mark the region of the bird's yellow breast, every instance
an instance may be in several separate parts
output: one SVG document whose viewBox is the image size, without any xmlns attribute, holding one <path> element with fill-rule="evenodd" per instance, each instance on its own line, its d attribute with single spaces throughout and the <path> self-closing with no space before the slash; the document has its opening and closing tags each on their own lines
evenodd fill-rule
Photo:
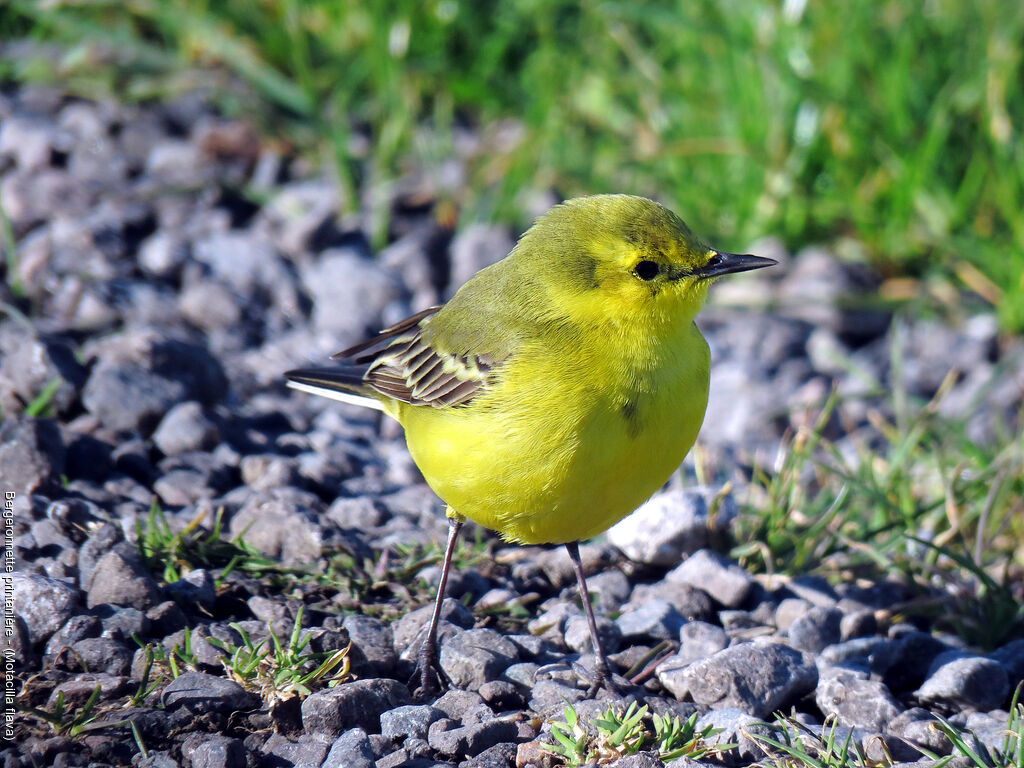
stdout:
<svg viewBox="0 0 1024 768">
<path fill-rule="evenodd" d="M 591 538 L 630 513 L 665 482 L 692 446 L 703 419 L 708 395 L 709 355 L 706 343 L 692 322 L 686 322 L 652 340 L 643 334 L 617 339 L 594 333 L 574 344 L 571 351 L 537 347 L 522 349 L 504 366 L 494 385 L 467 405 L 445 409 L 400 405 L 394 414 L 405 427 L 410 452 L 430 486 L 454 510 L 510 540 L 528 544 L 569 542 Z"/>
</svg>

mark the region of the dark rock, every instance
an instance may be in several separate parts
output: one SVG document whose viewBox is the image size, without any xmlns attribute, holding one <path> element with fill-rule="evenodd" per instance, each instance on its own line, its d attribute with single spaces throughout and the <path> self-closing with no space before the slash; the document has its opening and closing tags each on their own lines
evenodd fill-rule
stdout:
<svg viewBox="0 0 1024 768">
<path fill-rule="evenodd" d="M 322 533 L 317 519 L 324 509 L 323 503 L 313 494 L 291 488 L 255 493 L 231 519 L 228 530 L 232 536 L 244 535 L 246 542 L 269 557 L 282 560 L 284 565 L 307 565 L 320 557 L 322 550 Z"/>
<path fill-rule="evenodd" d="M 160 376 L 141 366 L 126 363 L 106 364 L 101 362 L 93 370 L 83 392 L 83 403 L 89 412 L 100 418 L 105 427 L 118 431 L 134 431 L 149 432 L 171 407 L 185 398 L 186 394 L 184 385 Z"/>
<path fill-rule="evenodd" d="M 79 640 L 71 645 L 72 652 L 67 658 L 73 669 L 94 673 L 103 672 L 115 676 L 127 676 L 130 672 L 133 653 L 125 644 L 111 638 L 99 637 Z"/>
<path fill-rule="evenodd" d="M 380 728 L 380 715 L 398 706 L 412 703 L 408 689 L 396 681 L 388 679 L 359 680 L 331 689 L 315 692 L 303 700 L 301 708 L 303 727 L 310 732 L 327 734 L 336 737 L 351 728 L 360 727 L 367 731 L 377 732 Z"/>
<path fill-rule="evenodd" d="M 884 655 L 877 656 L 872 661 L 872 670 L 881 673 L 888 688 L 896 695 L 919 687 L 930 673 L 932 664 L 936 657 L 949 650 L 948 646 L 940 640 L 927 633 L 918 631 L 909 631 L 898 635 L 890 645 L 886 647 Z"/>
<path fill-rule="evenodd" d="M 496 744 L 515 741 L 517 734 L 517 729 L 514 723 L 504 720 L 493 720 L 449 729 L 444 726 L 453 722 L 448 720 L 439 720 L 429 728 L 428 741 L 431 747 L 444 755 L 454 756 L 463 755 L 473 757 Z"/>
<path fill-rule="evenodd" d="M 927 678 L 915 694 L 919 701 L 956 711 L 965 709 L 984 711 L 995 709 L 1002 705 L 1008 693 L 1009 687 L 1005 668 L 998 662 L 986 657 L 968 655 L 960 651 L 948 651 L 937 656 L 933 661 Z"/>
<path fill-rule="evenodd" d="M 466 712 L 477 708 L 484 703 L 482 696 L 477 691 L 454 689 L 450 689 L 435 701 L 433 706 L 442 712 L 446 717 L 456 721 L 461 721 Z"/>
<path fill-rule="evenodd" d="M 104 672 L 90 672 L 59 684 L 51 692 L 46 705 L 51 709 L 55 706 L 57 698 L 62 697 L 66 711 L 81 706 L 94 694 L 95 688 L 99 687 L 103 698 L 107 698 L 121 695 L 127 690 L 128 677 L 111 675 Z"/>
<path fill-rule="evenodd" d="M 880 734 L 886 727 L 903 709 L 895 700 L 883 683 L 863 678 L 851 672 L 836 669 L 822 674 L 815 692 L 815 700 L 822 713 L 827 716 L 834 715 L 840 725 L 863 729 Z"/>
<path fill-rule="evenodd" d="M 211 572 L 205 569 L 197 568 L 190 571 L 182 576 L 178 581 L 167 584 L 166 590 L 173 599 L 193 610 L 198 609 L 208 613 L 212 611 L 216 600 L 216 587 L 215 580 Z"/>
<path fill-rule="evenodd" d="M 665 764 L 653 752 L 642 752 L 619 758 L 610 764 L 611 768 L 662 768 Z"/>
<path fill-rule="evenodd" d="M 315 768 L 321 765 L 327 755 L 330 743 L 326 741 L 318 734 L 303 734 L 294 742 L 279 733 L 275 733 L 265 742 L 262 751 L 276 763 L 297 768 Z"/>
<path fill-rule="evenodd" d="M 664 600 L 653 600 L 638 608 L 623 613 L 615 621 L 626 643 L 637 643 L 649 641 L 675 640 L 686 620 L 671 604 Z"/>
<path fill-rule="evenodd" d="M 71 616 L 66 623 L 55 633 L 48 640 L 45 651 L 47 657 L 55 657 L 64 647 L 69 647 L 79 640 L 99 636 L 102 631 L 102 624 L 99 617 L 86 614 Z"/>
<path fill-rule="evenodd" d="M 577 653 L 594 653 L 593 640 L 588 621 L 584 615 L 572 615 L 567 618 L 564 627 L 564 640 L 567 647 Z M 615 622 L 603 616 L 594 616 L 602 649 L 607 653 L 614 653 L 619 649 L 622 639 L 621 632 Z"/>
<path fill-rule="evenodd" d="M 126 605 L 145 611 L 162 601 L 160 590 L 143 565 L 135 549 L 126 542 L 116 546 L 100 558 L 93 570 L 87 590 L 87 604 L 90 608 L 102 604 Z"/>
<path fill-rule="evenodd" d="M 123 642 L 130 643 L 133 635 L 143 637 L 149 635 L 149 619 L 140 611 L 130 607 L 116 607 L 103 605 L 93 607 L 98 615 L 102 616 L 102 636 L 107 637 Z"/>
<path fill-rule="evenodd" d="M 75 358 L 73 349 L 66 343 L 59 341 L 50 341 L 36 337 L 16 324 L 8 323 L 0 325 L 0 346 L 6 353 L 0 360 L 0 406 L 6 414 L 17 413 L 43 393 L 52 382 L 56 382 L 56 388 L 49 400 L 50 407 L 57 413 L 66 413 L 76 401 L 80 390 L 85 381 L 85 370 Z"/>
<path fill-rule="evenodd" d="M 251 710 L 259 705 L 259 698 L 254 694 L 246 691 L 238 684 L 225 678 L 200 672 L 185 672 L 168 684 L 161 693 L 161 703 L 168 709 L 183 707 L 195 714 L 203 714 L 211 712 L 226 714 Z"/>
<path fill-rule="evenodd" d="M 677 565 L 684 557 L 709 546 L 709 534 L 726 532 L 737 513 L 737 507 L 730 496 L 717 498 L 718 489 L 707 487 L 675 488 L 655 495 L 634 512 L 614 525 L 606 534 L 609 542 L 619 548 L 632 560 L 642 563 L 667 567 Z M 717 500 L 717 509 L 712 517 L 711 508 Z"/>
<path fill-rule="evenodd" d="M 950 753 L 952 749 L 952 742 L 934 726 L 939 722 L 934 714 L 922 708 L 915 707 L 904 711 L 887 723 L 886 733 L 904 740 L 912 746 L 917 747 L 922 747 L 939 755 L 945 755 Z"/>
<path fill-rule="evenodd" d="M 426 705 L 405 705 L 380 714 L 380 731 L 382 735 L 391 739 L 397 743 L 409 737 L 426 739 L 429 727 L 432 723 L 445 717 L 445 712 L 432 706 Z"/>
<path fill-rule="evenodd" d="M 640 584 L 633 588 L 629 602 L 623 609 L 642 606 L 651 600 L 664 600 L 674 607 L 687 621 L 707 621 L 715 616 L 714 605 L 710 596 L 702 590 L 685 583 L 663 579 L 653 584 Z"/>
<path fill-rule="evenodd" d="M 190 401 L 176 405 L 163 417 L 152 438 L 157 447 L 166 455 L 171 455 L 199 450 L 206 450 L 216 445 L 220 439 L 216 425 L 204 414 L 202 406 L 198 402 Z"/>
<path fill-rule="evenodd" d="M 183 610 L 174 601 L 165 601 L 148 610 L 145 615 L 150 622 L 150 629 L 155 637 L 164 637 L 176 631 L 187 623 L 187 618 Z"/>
<path fill-rule="evenodd" d="M 565 706 L 579 701 L 585 698 L 585 692 L 577 687 L 557 680 L 549 680 L 543 679 L 537 681 L 530 691 L 529 709 L 544 717 L 550 717 L 556 713 L 560 713 Z"/>
<path fill-rule="evenodd" d="M 376 757 L 366 732 L 360 728 L 354 728 L 343 733 L 334 743 L 322 764 L 322 768 L 375 768 Z"/>
<path fill-rule="evenodd" d="M 678 652 L 661 662 L 656 669 L 656 674 L 663 687 L 678 699 L 685 699 L 689 693 L 689 676 L 685 671 L 692 663 L 711 656 L 726 648 L 729 643 L 728 637 L 722 628 L 704 622 L 696 621 L 685 624 L 680 631 L 680 646 Z"/>
<path fill-rule="evenodd" d="M 774 643 L 746 643 L 723 650 L 713 656 L 694 663 L 685 671 L 687 688 L 696 703 L 717 707 L 736 707 L 762 719 L 813 690 L 818 680 L 818 674 L 812 660 L 794 649 Z"/>
<path fill-rule="evenodd" d="M 1024 639 L 1019 639 L 1011 642 L 989 654 L 989 658 L 1001 664 L 1007 672 L 1008 681 L 1011 688 L 1015 688 L 1020 682 L 1024 681 Z"/>
<path fill-rule="evenodd" d="M 526 703 L 518 688 L 511 682 L 500 680 L 492 680 L 481 685 L 478 690 L 479 694 L 490 707 L 497 711 L 518 710 L 524 708 Z"/>
<path fill-rule="evenodd" d="M 696 726 L 698 731 L 710 726 L 720 731 L 706 741 L 709 745 L 736 744 L 736 748 L 722 753 L 723 763 L 734 765 L 751 765 L 765 757 L 765 752 L 758 741 L 751 735 L 766 736 L 775 736 L 769 728 L 758 723 L 764 718 L 759 719 L 741 709 L 733 707 L 713 709 L 698 718 Z"/>
<path fill-rule="evenodd" d="M 836 608 L 815 606 L 793 621 L 788 631 L 788 636 L 791 644 L 796 648 L 816 653 L 828 646 L 839 642 L 841 632 L 840 625 L 842 618 L 842 613 Z"/>
<path fill-rule="evenodd" d="M 686 583 L 704 591 L 721 604 L 728 607 L 737 607 L 742 604 L 755 585 L 751 576 L 732 562 L 710 550 L 699 550 L 666 575 L 666 580 Z"/>
<path fill-rule="evenodd" d="M 499 743 L 484 750 L 474 757 L 459 764 L 459 768 L 514 768 L 516 764 L 517 746 L 513 743 Z"/>
<path fill-rule="evenodd" d="M 18 417 L 6 415 L 0 426 L 0 486 L 19 495 L 28 494 L 54 486 L 58 481 L 65 468 L 65 451 L 60 431 L 54 422 L 48 419 Z"/>
<path fill-rule="evenodd" d="M 400 282 L 376 261 L 352 249 L 338 248 L 322 252 L 318 261 L 301 268 L 301 279 L 313 302 L 313 324 L 319 330 L 330 334 L 343 345 L 363 339 L 384 326 L 384 311 L 388 305 L 403 298 L 404 292 Z M 346 307 L 346 312 L 338 311 L 339 307 Z"/>
<path fill-rule="evenodd" d="M 342 625 L 349 635 L 353 643 L 351 659 L 353 673 L 361 677 L 374 677 L 387 676 L 393 671 L 397 658 L 394 648 L 394 640 L 391 626 L 375 618 L 356 614 L 352 614 L 345 617 Z"/>
<path fill-rule="evenodd" d="M 64 582 L 33 573 L 16 572 L 11 575 L 12 583 L 12 593 L 4 592 L 3 597 L 12 595 L 14 603 L 14 612 L 23 619 L 31 644 L 36 645 L 44 643 L 73 616 L 81 610 L 78 590 Z"/>
<path fill-rule="evenodd" d="M 873 636 L 877 630 L 877 622 L 874 611 L 869 609 L 864 609 L 844 614 L 840 623 L 840 633 L 841 639 L 846 640 L 853 638 Z"/>
<path fill-rule="evenodd" d="M 203 740 L 186 753 L 183 747 L 183 755 L 191 761 L 192 768 L 246 768 L 246 753 L 244 745 L 240 740 L 222 735 L 203 736 Z"/>
</svg>

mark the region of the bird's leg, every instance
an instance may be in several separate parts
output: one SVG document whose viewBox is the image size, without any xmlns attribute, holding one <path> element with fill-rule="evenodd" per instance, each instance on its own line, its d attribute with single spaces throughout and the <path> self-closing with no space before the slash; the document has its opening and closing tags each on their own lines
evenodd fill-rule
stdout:
<svg viewBox="0 0 1024 768">
<path fill-rule="evenodd" d="M 464 519 L 460 517 L 449 516 L 449 532 L 433 611 L 427 635 L 418 653 L 417 668 L 419 672 L 420 686 L 418 693 L 426 695 L 438 687 L 444 673 L 439 669 L 437 635 L 448 576 L 455 545 Z"/>
<path fill-rule="evenodd" d="M 574 568 L 577 580 L 579 595 L 585 611 L 596 655 L 595 674 L 587 694 L 588 698 L 593 698 L 602 687 L 607 685 L 617 692 L 606 657 L 602 649 L 599 637 L 595 618 L 591 604 L 581 561 L 577 541 L 565 545 Z"/>
</svg>

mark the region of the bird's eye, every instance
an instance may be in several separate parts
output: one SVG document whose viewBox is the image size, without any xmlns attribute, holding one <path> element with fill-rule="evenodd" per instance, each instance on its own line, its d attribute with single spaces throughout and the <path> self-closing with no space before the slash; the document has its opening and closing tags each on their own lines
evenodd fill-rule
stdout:
<svg viewBox="0 0 1024 768">
<path fill-rule="evenodd" d="M 640 280 L 649 281 L 655 278 L 659 272 L 659 266 L 656 262 L 648 260 L 643 260 L 636 264 L 633 272 Z"/>
</svg>

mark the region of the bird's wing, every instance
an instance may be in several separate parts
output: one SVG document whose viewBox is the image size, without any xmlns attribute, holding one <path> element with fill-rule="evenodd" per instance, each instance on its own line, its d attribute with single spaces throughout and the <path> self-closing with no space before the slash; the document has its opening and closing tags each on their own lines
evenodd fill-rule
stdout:
<svg viewBox="0 0 1024 768">
<path fill-rule="evenodd" d="M 427 405 L 439 408 L 465 404 L 486 387 L 492 370 L 502 361 L 487 353 L 459 355 L 441 348 L 424 332 L 441 307 L 431 307 L 407 318 L 370 339 L 336 354 L 331 358 L 359 366 L 365 366 L 362 382 L 383 395 L 414 405 Z"/>
</svg>

